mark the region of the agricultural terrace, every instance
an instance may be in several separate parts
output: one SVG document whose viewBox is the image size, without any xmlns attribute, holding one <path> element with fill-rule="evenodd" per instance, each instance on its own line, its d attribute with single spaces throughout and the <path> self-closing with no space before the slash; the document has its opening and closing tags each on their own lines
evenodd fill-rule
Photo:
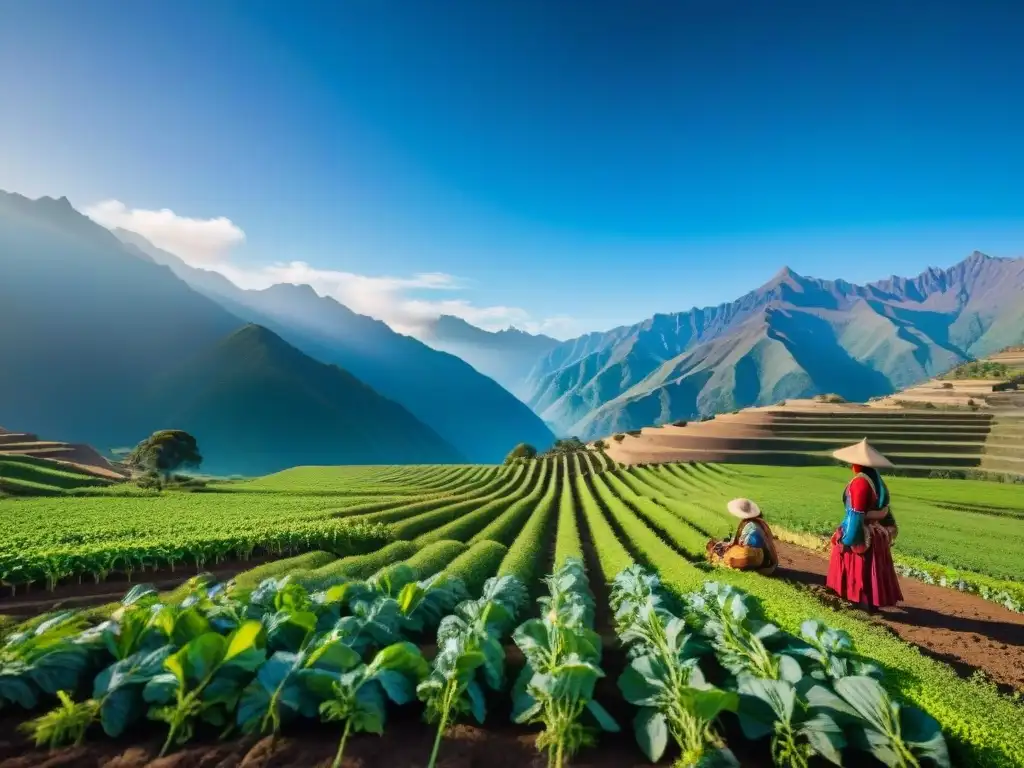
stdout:
<svg viewBox="0 0 1024 768">
<path fill-rule="evenodd" d="M 518 736 L 530 728 L 551 764 L 626 765 L 711 758 L 751 765 L 1023 766 L 1022 705 L 1007 693 L 1024 690 L 1024 615 L 1005 608 L 1024 593 L 1016 563 L 1024 549 L 1024 500 L 1013 486 L 963 481 L 892 478 L 893 508 L 901 529 L 895 552 L 904 574 L 905 605 L 874 618 L 839 605 L 820 590 L 827 562 L 816 549 L 841 518 L 840 491 L 847 475 L 838 469 L 684 464 L 617 469 L 603 453 L 582 452 L 494 467 L 299 468 L 249 482 L 210 485 L 205 491 L 141 495 L 124 489 L 83 488 L 74 495 L 0 500 L 0 561 L 7 592 L 0 602 L 10 634 L 22 620 L 54 607 L 82 606 L 47 625 L 30 619 L 20 630 L 41 626 L 42 639 L 27 647 L 22 633 L 0 654 L 1 698 L 15 710 L 43 747 L 82 739 L 85 750 L 132 726 L 143 755 L 178 751 L 185 761 L 240 764 L 251 746 L 233 734 L 282 734 L 268 747 L 274 764 L 335 765 L 531 764 L 538 752 Z M 781 567 L 773 579 L 704 565 L 705 542 L 735 530 L 724 503 L 738 494 L 756 499 L 780 534 Z M 114 693 L 102 669 L 132 658 L 135 670 L 116 694 L 127 707 L 104 708 Z M 127 608 L 114 613 L 130 579 L 167 589 L 161 595 L 134 589 Z M 204 679 L 163 660 L 171 653 L 215 671 Z M 202 569 L 229 587 L 206 594 L 204 581 L 173 587 Z M 326 724 L 291 740 L 292 720 L 324 720 Z M 66 671 L 60 679 L 33 671 L 50 657 Z M 0 744 L 0 760 L 31 748 L 14 740 Z M 203 693 L 214 679 L 226 697 Z M 57 689 L 71 697 L 55 711 Z M 358 734 L 383 729 L 384 741 Z M 897 711 L 898 726 L 878 713 Z"/>
</svg>

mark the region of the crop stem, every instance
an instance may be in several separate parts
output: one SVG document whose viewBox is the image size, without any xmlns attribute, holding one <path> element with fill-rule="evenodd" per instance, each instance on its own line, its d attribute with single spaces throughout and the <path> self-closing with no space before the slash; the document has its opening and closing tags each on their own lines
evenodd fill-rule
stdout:
<svg viewBox="0 0 1024 768">
<path fill-rule="evenodd" d="M 351 722 L 349 718 L 346 723 L 341 739 L 340 743 L 333 762 L 331 768 L 340 768 L 342 764 L 342 759 L 347 740 L 350 734 Z"/>
</svg>

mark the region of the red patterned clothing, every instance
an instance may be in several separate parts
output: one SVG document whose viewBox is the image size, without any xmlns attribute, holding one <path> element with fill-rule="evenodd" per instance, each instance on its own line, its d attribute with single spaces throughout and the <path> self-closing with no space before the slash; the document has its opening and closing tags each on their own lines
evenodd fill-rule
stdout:
<svg viewBox="0 0 1024 768">
<path fill-rule="evenodd" d="M 868 513 L 882 511 L 888 507 L 888 491 L 878 477 L 878 486 L 856 465 L 853 469 L 857 474 L 844 491 L 844 499 L 848 512 L 858 513 L 854 517 L 864 530 L 859 543 L 848 546 L 843 544 L 844 530 L 842 526 L 833 533 L 827 586 L 846 600 L 875 608 L 894 605 L 903 598 L 891 554 L 892 537 L 897 529 L 890 513 L 879 521 L 867 520 Z M 884 498 L 885 504 L 879 505 L 880 496 Z"/>
</svg>

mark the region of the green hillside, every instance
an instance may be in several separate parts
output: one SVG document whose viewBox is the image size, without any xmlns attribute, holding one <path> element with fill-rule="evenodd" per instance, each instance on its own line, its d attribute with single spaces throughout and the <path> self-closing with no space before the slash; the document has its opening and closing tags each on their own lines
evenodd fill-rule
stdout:
<svg viewBox="0 0 1024 768">
<path fill-rule="evenodd" d="M 140 393 L 139 414 L 148 414 L 154 428 L 171 427 L 185 429 L 196 436 L 205 459 L 202 469 L 218 474 L 261 474 L 300 464 L 444 463 L 462 460 L 456 450 L 397 403 L 388 400 L 344 370 L 315 361 L 264 328 L 249 324 L 160 379 Z"/>
</svg>

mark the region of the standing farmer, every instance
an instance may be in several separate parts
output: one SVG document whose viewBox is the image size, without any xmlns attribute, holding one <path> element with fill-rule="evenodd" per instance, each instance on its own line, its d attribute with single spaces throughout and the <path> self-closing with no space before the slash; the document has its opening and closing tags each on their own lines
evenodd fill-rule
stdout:
<svg viewBox="0 0 1024 768">
<path fill-rule="evenodd" d="M 834 457 L 852 466 L 854 476 L 844 490 L 843 501 L 846 511 L 844 520 L 831 538 L 831 556 L 826 585 L 847 601 L 859 604 L 871 614 L 879 607 L 893 606 L 903 598 L 891 554 L 891 546 L 898 532 L 895 520 L 889 508 L 891 494 L 877 470 L 892 467 L 892 463 L 870 445 L 866 438 L 859 443 L 836 451 Z"/>
</svg>

